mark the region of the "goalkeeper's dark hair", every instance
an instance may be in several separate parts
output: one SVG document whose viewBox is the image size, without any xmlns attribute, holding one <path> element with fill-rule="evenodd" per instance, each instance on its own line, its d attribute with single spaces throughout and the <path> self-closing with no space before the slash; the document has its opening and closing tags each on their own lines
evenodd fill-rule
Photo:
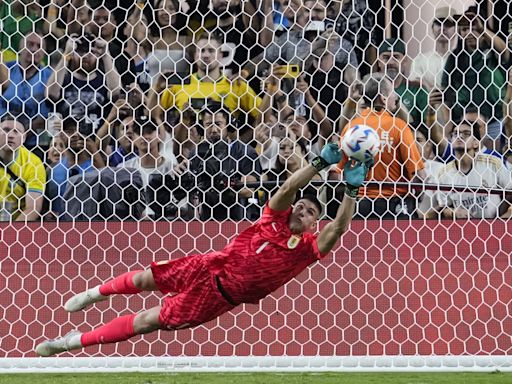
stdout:
<svg viewBox="0 0 512 384">
<path fill-rule="evenodd" d="M 319 214 L 319 218 L 322 215 L 323 209 L 322 205 L 318 199 L 317 196 L 311 193 L 305 193 L 302 195 L 299 194 L 297 200 L 296 198 L 295 203 L 302 199 L 307 200 L 313 203 L 318 210 Z"/>
<path fill-rule="evenodd" d="M 379 111 L 385 109 L 382 98 L 387 96 L 392 92 L 394 92 L 393 86 L 391 82 L 383 73 L 378 72 L 373 74 L 365 76 L 362 81 L 361 88 L 360 89 L 364 105 L 371 108 Z"/>
</svg>

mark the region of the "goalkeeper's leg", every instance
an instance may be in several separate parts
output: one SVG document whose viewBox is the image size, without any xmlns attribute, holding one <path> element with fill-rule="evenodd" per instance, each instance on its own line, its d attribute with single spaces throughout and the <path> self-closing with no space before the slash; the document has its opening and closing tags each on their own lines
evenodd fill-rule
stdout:
<svg viewBox="0 0 512 384">
<path fill-rule="evenodd" d="M 41 356 L 49 356 L 63 352 L 82 348 L 93 345 L 101 344 L 114 343 L 126 340 L 136 335 L 152 332 L 161 328 L 159 318 L 161 307 L 158 306 L 137 314 L 132 314 L 119 317 L 106 324 L 94 330 L 82 334 L 77 331 L 73 331 L 58 339 L 45 341 L 36 347 L 36 353 Z"/>
<path fill-rule="evenodd" d="M 79 311 L 94 303 L 107 300 L 109 295 L 118 294 L 136 294 L 145 291 L 154 291 L 158 289 L 155 283 L 151 269 L 144 271 L 133 271 L 125 273 L 114 279 L 103 284 L 87 290 L 70 298 L 65 304 L 64 307 L 67 312 L 74 312 Z"/>
</svg>

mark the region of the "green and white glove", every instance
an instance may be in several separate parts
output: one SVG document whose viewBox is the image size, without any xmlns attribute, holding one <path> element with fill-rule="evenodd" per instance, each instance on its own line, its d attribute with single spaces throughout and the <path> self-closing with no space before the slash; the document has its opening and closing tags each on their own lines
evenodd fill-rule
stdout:
<svg viewBox="0 0 512 384">
<path fill-rule="evenodd" d="M 363 163 L 359 161 L 349 159 L 349 161 L 345 164 L 344 169 L 344 176 L 346 184 L 345 190 L 345 194 L 350 197 L 355 198 L 357 197 L 360 188 L 363 184 L 367 176 L 368 172 L 374 164 L 374 160 L 373 159 Z"/>
<path fill-rule="evenodd" d="M 343 156 L 343 154 L 339 147 L 337 143 L 329 143 L 322 148 L 320 156 L 314 158 L 310 163 L 319 171 L 325 168 L 330 165 L 339 163 Z"/>
</svg>

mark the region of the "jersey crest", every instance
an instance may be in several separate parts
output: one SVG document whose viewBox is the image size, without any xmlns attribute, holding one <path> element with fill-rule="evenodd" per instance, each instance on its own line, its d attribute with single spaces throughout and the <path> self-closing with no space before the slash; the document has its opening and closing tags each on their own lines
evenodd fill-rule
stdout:
<svg viewBox="0 0 512 384">
<path fill-rule="evenodd" d="M 298 245 L 301 239 L 301 237 L 294 235 L 292 235 L 289 239 L 287 245 L 289 249 L 295 249 Z"/>
</svg>

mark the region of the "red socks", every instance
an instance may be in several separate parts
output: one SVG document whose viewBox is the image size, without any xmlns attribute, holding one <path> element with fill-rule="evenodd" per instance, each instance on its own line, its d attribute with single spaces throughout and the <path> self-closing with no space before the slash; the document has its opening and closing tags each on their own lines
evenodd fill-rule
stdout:
<svg viewBox="0 0 512 384">
<path fill-rule="evenodd" d="M 116 318 L 107 324 L 100 327 L 92 331 L 82 334 L 80 340 L 82 347 L 101 344 L 113 343 L 126 340 L 136 335 L 134 331 L 134 320 L 137 314 L 131 314 Z M 119 276 L 108 282 L 103 284 L 99 288 L 99 293 L 104 296 L 116 294 L 136 294 L 142 292 L 133 284 L 133 279 L 134 275 L 144 271 L 131 271 Z"/>
<path fill-rule="evenodd" d="M 134 286 L 133 280 L 133 276 L 138 273 L 144 271 L 131 271 L 119 276 L 108 282 L 101 285 L 99 288 L 100 295 L 107 296 L 114 294 L 136 294 L 142 291 Z"/>
<path fill-rule="evenodd" d="M 134 336 L 135 335 L 134 328 L 134 320 L 137 314 L 130 314 L 114 319 L 109 323 L 89 332 L 87 332 L 81 335 L 81 343 L 82 347 L 85 347 L 93 345 L 102 344 L 113 343 L 126 340 Z"/>
</svg>

